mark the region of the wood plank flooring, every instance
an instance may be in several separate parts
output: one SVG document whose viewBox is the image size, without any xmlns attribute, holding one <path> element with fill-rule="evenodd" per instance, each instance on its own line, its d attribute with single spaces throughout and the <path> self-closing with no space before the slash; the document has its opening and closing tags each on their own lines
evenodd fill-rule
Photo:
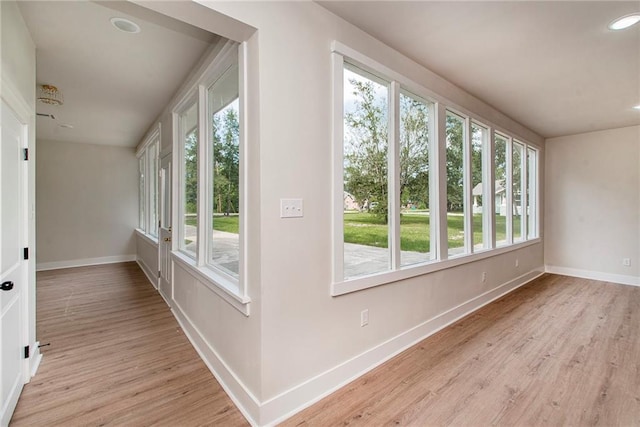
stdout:
<svg viewBox="0 0 640 427">
<path fill-rule="evenodd" d="M 125 425 L 137 426 L 156 425 L 215 425 L 236 426 L 248 424 L 196 353 L 162 299 L 153 288 L 135 262 L 41 272 L 37 274 L 37 336 L 41 344 L 52 343 L 41 348 L 44 358 L 37 374 L 25 387 L 11 422 L 11 426 L 80 426 Z"/>
<path fill-rule="evenodd" d="M 640 425 L 640 288 L 553 275 L 546 275 L 469 316 L 418 344 L 285 422 L 284 426 L 391 425 L 434 426 L 447 425 L 482 426 L 564 426 L 623 426 Z"/>
</svg>

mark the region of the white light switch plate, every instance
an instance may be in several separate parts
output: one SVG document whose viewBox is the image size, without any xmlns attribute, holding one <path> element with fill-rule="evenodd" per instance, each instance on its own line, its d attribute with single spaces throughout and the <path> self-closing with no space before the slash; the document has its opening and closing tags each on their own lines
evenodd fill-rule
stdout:
<svg viewBox="0 0 640 427">
<path fill-rule="evenodd" d="M 303 217 L 303 199 L 281 199 L 281 212 L 280 214 L 281 218 L 290 218 Z"/>
</svg>

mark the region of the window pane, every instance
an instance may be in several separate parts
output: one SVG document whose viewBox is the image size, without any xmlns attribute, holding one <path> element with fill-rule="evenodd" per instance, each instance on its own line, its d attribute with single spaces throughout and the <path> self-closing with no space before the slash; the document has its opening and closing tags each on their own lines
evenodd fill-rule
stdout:
<svg viewBox="0 0 640 427">
<path fill-rule="evenodd" d="M 344 138 L 344 262 L 344 277 L 348 278 L 371 274 L 389 270 L 390 264 L 388 214 L 388 183 L 387 179 L 388 145 L 388 117 L 389 85 L 363 71 L 347 65 L 344 70 L 344 120 L 343 124 Z"/>
<path fill-rule="evenodd" d="M 402 213 L 400 219 L 401 265 L 408 265 L 433 260 L 435 255 L 431 250 L 429 196 L 429 158 L 430 142 L 429 135 L 430 111 L 431 105 L 409 94 L 400 93 L 400 139 L 399 143 L 400 169 L 400 204 Z"/>
<path fill-rule="evenodd" d="M 449 256 L 459 255 L 465 253 L 464 242 L 465 235 L 464 214 L 464 152 L 465 130 L 465 119 L 447 111 L 446 120 L 446 160 L 447 182 L 447 222 L 448 252 Z"/>
<path fill-rule="evenodd" d="M 157 198 L 158 190 L 157 186 L 158 178 L 158 143 L 152 143 L 147 150 L 148 157 L 149 173 L 149 191 L 150 203 L 149 207 L 150 211 L 150 216 L 149 233 L 153 236 L 157 237 L 158 231 L 158 214 L 157 216 L 158 202 Z"/>
<path fill-rule="evenodd" d="M 198 231 L 197 204 L 198 182 L 197 176 L 198 172 L 198 153 L 197 104 L 193 104 L 186 112 L 181 115 L 181 132 L 184 145 L 183 154 L 184 154 L 183 169 L 183 186 L 182 190 L 183 196 L 182 200 L 184 216 L 182 226 L 182 238 L 180 244 L 180 248 L 189 253 L 195 257 Z"/>
<path fill-rule="evenodd" d="M 144 156 L 139 158 L 139 227 L 141 230 L 145 230 L 145 220 L 146 216 L 145 207 L 146 203 L 145 184 L 145 160 Z"/>
<path fill-rule="evenodd" d="M 523 145 L 516 142 L 513 143 L 512 160 L 512 196 L 513 202 L 512 211 L 513 237 L 513 242 L 521 241 L 523 238 L 522 228 L 524 224 L 522 224 L 522 191 L 523 184 L 522 177 Z"/>
<path fill-rule="evenodd" d="M 471 154 L 471 178 L 473 205 L 473 240 L 474 250 L 481 249 L 486 247 L 483 233 L 484 226 L 485 206 L 483 198 L 484 173 L 483 162 L 483 156 L 487 149 L 488 141 L 488 130 L 481 126 L 472 123 Z"/>
<path fill-rule="evenodd" d="M 526 191 L 527 189 L 527 212 L 528 224 L 527 231 L 528 229 L 527 238 L 530 239 L 537 238 L 537 207 L 536 203 L 537 199 L 537 153 L 534 149 L 528 148 L 527 152 L 528 170 Z"/>
<path fill-rule="evenodd" d="M 238 66 L 233 66 L 210 88 L 208 93 L 210 117 L 212 129 L 211 151 L 213 155 L 210 176 L 212 183 L 210 189 L 212 197 L 211 202 L 212 215 L 211 220 L 211 229 L 207 232 L 211 237 L 208 261 L 211 265 L 222 269 L 236 278 L 239 272 L 239 218 L 240 214 L 239 175 L 240 136 L 239 131 L 239 93 Z"/>
<path fill-rule="evenodd" d="M 506 151 L 507 143 L 507 139 L 497 134 L 496 133 L 495 140 L 495 205 L 495 225 L 496 243 L 498 247 L 507 244 L 507 231 L 506 226 L 507 204 L 506 194 L 507 176 Z"/>
</svg>

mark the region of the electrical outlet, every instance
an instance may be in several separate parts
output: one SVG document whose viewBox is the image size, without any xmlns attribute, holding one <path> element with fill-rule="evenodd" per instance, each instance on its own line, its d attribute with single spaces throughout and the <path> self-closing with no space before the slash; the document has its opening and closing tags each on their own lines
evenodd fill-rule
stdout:
<svg viewBox="0 0 640 427">
<path fill-rule="evenodd" d="M 623 266 L 630 266 L 630 258 L 623 258 L 622 262 Z"/>
<path fill-rule="evenodd" d="M 368 309 L 366 309 L 361 312 L 361 327 L 368 325 L 369 317 L 369 313 Z"/>
<path fill-rule="evenodd" d="M 281 207 L 280 218 L 290 218 L 303 217 L 303 199 L 281 199 Z"/>
<path fill-rule="evenodd" d="M 482 276 L 481 279 L 483 283 L 486 282 L 487 274 L 486 272 L 482 272 Z"/>
</svg>

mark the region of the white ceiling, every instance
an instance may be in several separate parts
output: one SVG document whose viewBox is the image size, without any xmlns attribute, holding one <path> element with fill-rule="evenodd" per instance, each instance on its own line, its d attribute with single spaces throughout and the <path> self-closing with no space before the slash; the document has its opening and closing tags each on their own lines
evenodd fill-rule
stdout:
<svg viewBox="0 0 640 427">
<path fill-rule="evenodd" d="M 127 2 L 116 1 L 102 2 L 72 1 L 27 1 L 18 3 L 36 46 L 37 83 L 56 85 L 64 95 L 64 106 L 52 106 L 37 102 L 37 113 L 54 114 L 56 120 L 37 117 L 37 139 L 134 147 L 139 143 L 147 129 L 166 106 L 189 72 L 217 36 Z M 136 22 L 143 30 L 137 34 L 128 34 L 115 29 L 110 22 L 111 17 L 123 17 Z M 61 124 L 73 125 L 73 129 L 62 128 Z"/>
<path fill-rule="evenodd" d="M 544 137 L 551 137 L 640 124 L 640 111 L 631 108 L 640 104 L 640 23 L 627 30 L 615 32 L 606 29 L 610 21 L 623 15 L 640 11 L 640 1 L 625 2 L 609 1 L 564 1 L 443 2 L 365 1 L 320 1 L 322 6 L 362 29 L 376 38 L 486 102 Z"/>
</svg>

